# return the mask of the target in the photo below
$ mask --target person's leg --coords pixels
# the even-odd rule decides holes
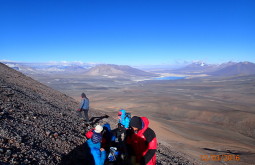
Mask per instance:
[[[81,111],[76,111],[78,116],[79,116],[80,120],[83,119],[82,113],[82,109]]]
[[[85,109],[84,111],[85,119],[88,123],[89,122],[88,111],[88,109]]]

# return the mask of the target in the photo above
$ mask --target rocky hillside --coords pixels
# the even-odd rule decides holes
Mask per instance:
[[[83,164],[88,164],[87,156],[85,155],[86,149],[83,144],[86,141],[84,133],[90,128],[80,121],[75,111],[79,104],[74,100],[66,95],[52,89],[24,75],[23,74],[0,63],[0,137],[0,164],[6,165],[13,164],[37,164],[44,165],[67,164],[74,165]],[[157,154],[158,162],[156,163],[160,165],[179,164],[193,164],[193,160],[188,158],[180,153],[172,151],[170,147],[159,143]],[[92,127],[99,123],[100,125],[107,122],[114,126],[116,122],[116,120],[92,108],[90,113],[93,117],[91,119],[92,123]]]

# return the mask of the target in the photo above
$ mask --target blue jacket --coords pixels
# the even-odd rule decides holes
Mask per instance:
[[[120,114],[121,112],[121,117],[118,122],[122,124],[125,128],[128,128],[129,127],[130,119],[131,118],[126,117],[126,111],[122,109],[122,110],[119,111]]]
[[[80,107],[82,109],[89,109],[89,99],[88,98],[84,98],[81,100]]]
[[[90,140],[92,139],[88,139],[86,142],[88,145],[90,149],[90,150],[95,162],[95,165],[104,165],[104,164],[106,157],[106,151],[100,151],[101,145],[101,143],[94,143]]]
[[[106,157],[106,151],[104,150],[105,151],[100,151],[100,149],[93,148],[92,147],[91,152],[94,158],[95,164],[96,165],[104,165],[104,164]]]

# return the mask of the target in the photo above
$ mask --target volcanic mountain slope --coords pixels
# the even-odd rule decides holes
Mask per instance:
[[[12,68],[25,74],[47,74],[61,74],[65,73],[72,74],[79,74],[88,70],[88,68],[91,68],[90,64],[72,63],[49,63],[31,63],[13,62],[3,61],[3,63]]]
[[[210,65],[203,62],[196,62],[192,63],[188,65],[183,68],[178,69],[174,70],[171,71],[174,73],[190,74],[201,74],[211,70],[215,69],[216,66],[214,65]]]
[[[182,68],[177,69],[175,70],[171,70],[172,73],[189,74],[209,74],[210,76],[210,73],[216,72],[220,70],[236,64],[235,62],[231,62],[230,60],[230,62],[219,64],[218,65],[214,64],[207,64],[203,62],[195,62],[188,65]]]
[[[210,74],[214,76],[226,76],[243,75],[251,75],[255,74],[255,64],[250,62],[241,62],[234,64],[221,69],[211,73]]]
[[[84,132],[90,128],[81,122],[76,114],[74,109],[77,109],[78,105],[73,99],[38,82],[0,63],[0,127],[0,164],[8,165],[11,164],[41,164],[45,165],[62,164],[76,165],[81,164],[90,164],[88,159],[91,158],[85,154],[88,152],[83,144],[85,141]],[[167,165],[170,164],[192,164],[193,160],[188,158],[180,153],[172,151],[168,146],[159,143],[157,154],[157,164]],[[106,115],[92,108],[90,114],[92,116],[91,120],[94,126],[97,124],[110,123],[113,127],[117,120]]]
[[[28,77],[1,64],[0,67],[0,76],[1,74],[0,83],[0,92],[1,100],[0,104],[1,120],[0,145],[1,151],[1,163],[5,162],[6,163],[16,164],[20,163],[29,164],[57,164],[61,158],[61,154],[68,153],[73,148],[75,144],[80,144],[84,138],[80,136],[79,132],[81,128],[75,126],[79,124],[77,119],[73,117],[72,112],[74,108],[77,108],[77,103],[67,96],[39,83]]]
[[[82,124],[77,116],[74,112],[74,109],[77,109],[78,105],[73,99],[63,94],[35,81],[12,69],[0,64],[0,94],[1,98],[0,105],[1,130],[0,135],[0,164],[3,163],[17,164],[21,163],[28,164],[58,164],[61,160],[64,154],[67,154],[77,146],[83,143],[85,139],[82,134],[86,129],[86,127],[82,127]],[[104,114],[94,112],[92,116],[104,116]]]
[[[104,64],[103,64],[99,65],[98,65],[90,69],[86,72],[86,75],[95,76],[124,76],[122,77],[129,76],[133,76],[150,77],[157,76],[156,74],[147,72],[137,69],[133,68],[129,66],[123,65]]]

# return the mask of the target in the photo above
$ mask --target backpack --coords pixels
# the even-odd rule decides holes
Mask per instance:
[[[126,113],[125,116],[125,120],[127,117],[130,121],[131,119],[131,113]]]
[[[129,127],[129,123],[131,119],[131,113],[127,113],[126,110],[124,115],[123,113],[122,119],[121,117],[118,121],[118,123],[120,123],[127,129]],[[118,116],[120,116],[119,113]]]
[[[94,129],[89,130],[88,133],[87,131],[85,135],[87,139],[93,138],[92,137],[94,133],[93,132]]]

